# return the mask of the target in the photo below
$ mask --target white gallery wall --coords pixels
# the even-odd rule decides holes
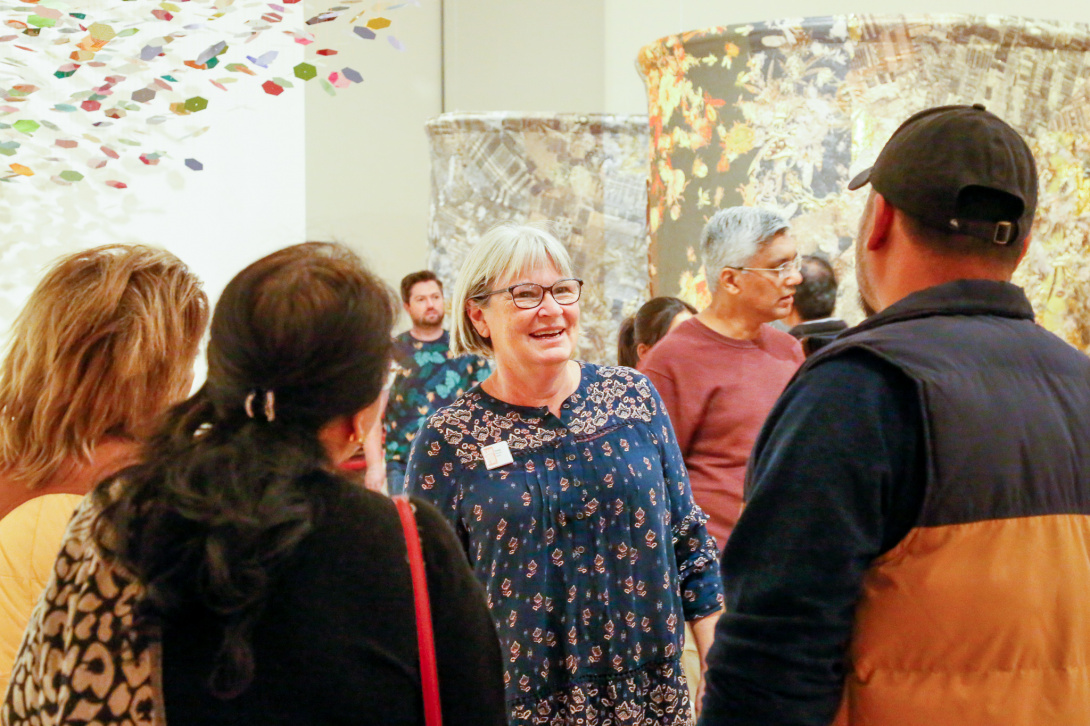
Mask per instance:
[[[469,112],[495,111],[576,113],[599,112],[603,110],[605,73],[608,63],[605,54],[605,4],[599,0],[550,0],[546,2],[527,0],[444,0],[444,52],[445,110]]]
[[[339,49],[337,55],[327,57],[325,72],[346,67],[359,71],[364,81],[338,90],[332,97],[319,84],[307,84],[306,95],[306,153],[306,235],[307,239],[339,241],[352,247],[393,286],[405,274],[422,266],[426,247],[430,169],[424,122],[441,111],[441,8],[438,0],[419,0],[383,14],[392,23],[384,33],[397,39],[403,50],[399,50],[384,38],[363,39],[352,31],[375,13],[364,14],[357,23],[327,23],[310,26],[317,39],[310,52],[325,48]],[[328,1],[304,0],[309,17],[331,6]],[[354,14],[367,5],[348,5]]]

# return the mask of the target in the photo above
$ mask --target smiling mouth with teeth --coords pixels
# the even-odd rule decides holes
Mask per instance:
[[[531,337],[542,339],[556,338],[563,334],[564,330],[555,330],[557,331],[545,332],[531,333]]]

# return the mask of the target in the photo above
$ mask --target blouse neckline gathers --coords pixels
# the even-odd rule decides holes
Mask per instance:
[[[512,403],[488,392],[484,386],[488,379],[473,387],[470,392],[478,392],[482,397],[482,401],[488,404],[491,408],[507,411],[515,411],[544,418],[553,414],[548,406],[530,406]],[[578,378],[575,388],[564,400],[560,407],[560,412],[570,411],[574,403],[578,401],[584,393],[588,378],[584,373],[585,365],[583,361],[573,360],[576,365]]]

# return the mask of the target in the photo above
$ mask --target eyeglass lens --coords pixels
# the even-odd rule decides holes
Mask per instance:
[[[558,281],[548,288],[542,286],[535,283],[528,283],[517,285],[511,288],[512,299],[516,306],[525,309],[536,307],[542,302],[546,290],[550,290],[554,299],[558,304],[565,305],[572,304],[579,300],[581,291],[580,283],[575,279]]]
[[[794,258],[780,266],[777,271],[783,276],[799,271],[801,268],[801,256],[797,255]]]

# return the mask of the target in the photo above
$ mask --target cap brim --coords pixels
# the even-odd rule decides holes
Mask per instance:
[[[870,182],[870,175],[873,169],[873,166],[860,173],[850,181],[847,187],[851,192],[864,186]]]

